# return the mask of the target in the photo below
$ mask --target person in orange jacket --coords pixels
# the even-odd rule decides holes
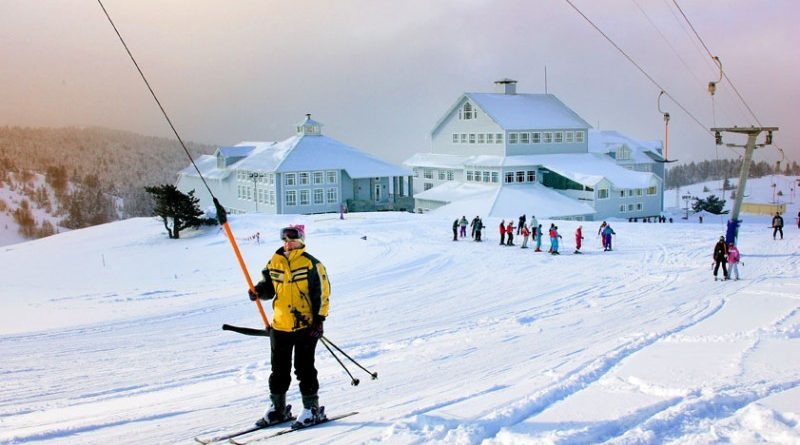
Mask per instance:
[[[579,225],[575,233],[576,247],[575,254],[581,254],[580,250],[582,243],[582,241],[584,238],[582,234],[582,227],[583,226]]]

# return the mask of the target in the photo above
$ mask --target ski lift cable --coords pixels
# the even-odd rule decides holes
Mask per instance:
[[[710,132],[709,126],[705,125],[678,101],[648,73],[637,63],[618,45],[593,22],[578,8],[573,4],[571,0],[565,0],[567,4],[568,4],[580,15],[613,46],[631,63],[652,83],[662,91],[691,118],[706,132]]]
[[[97,0],[102,10],[115,32],[152,96],[179,142],[189,160],[194,167],[212,198],[217,212],[217,218],[224,229],[250,290],[255,293],[255,288],[233,234],[228,224],[226,212],[217,199],[193,159],[186,146],[150,84],[133,55],[118,29],[101,0]],[[255,298],[255,302],[265,326],[265,331],[270,330],[270,324],[259,298]]]

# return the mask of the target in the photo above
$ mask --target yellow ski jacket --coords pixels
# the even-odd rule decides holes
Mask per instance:
[[[330,286],[325,268],[322,263],[306,252],[304,248],[292,250],[287,257],[282,246],[275,253],[262,271],[263,278],[255,287],[260,299],[273,299],[273,319],[272,328],[279,331],[292,332],[309,327],[313,320],[320,317],[328,317]],[[299,312],[299,316],[294,312]]]

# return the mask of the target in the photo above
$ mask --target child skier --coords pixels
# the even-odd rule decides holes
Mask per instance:
[[[738,249],[732,241],[728,245],[728,253],[727,260],[729,265],[728,274],[729,279],[733,274],[735,280],[739,280],[738,266],[741,257]]]
[[[528,249],[527,244],[529,236],[530,236],[530,232],[526,224],[523,223],[521,231],[521,233],[523,237],[523,242],[521,248],[524,249]]]
[[[582,233],[582,227],[583,226],[579,225],[575,233],[576,246],[576,250],[573,252],[576,254],[581,254],[580,250],[581,246],[581,241],[584,239]]]

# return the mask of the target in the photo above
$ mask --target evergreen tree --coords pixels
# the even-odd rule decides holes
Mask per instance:
[[[717,214],[723,213],[723,209],[726,201],[723,199],[721,199],[712,194],[705,199],[695,198],[695,202],[693,203],[692,207],[695,212],[703,211],[704,210],[710,213]]]
[[[153,212],[155,216],[161,217],[170,239],[178,239],[180,236],[180,231],[187,228],[195,228],[205,225],[214,225],[217,221],[212,218],[203,218],[203,212],[199,207],[199,199],[194,196],[194,189],[187,194],[182,193],[174,185],[168,184],[157,186],[151,186],[145,187],[146,191],[151,194],[155,202],[155,204]]]

